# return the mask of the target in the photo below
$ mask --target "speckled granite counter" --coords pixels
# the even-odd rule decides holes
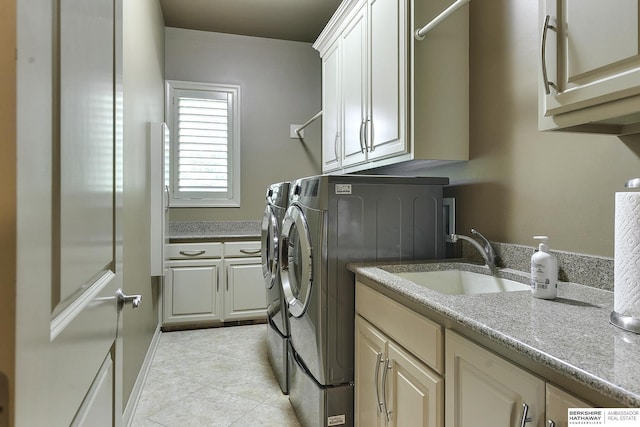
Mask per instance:
[[[444,295],[394,275],[393,272],[440,270],[452,265],[445,262],[390,264],[350,264],[349,269],[355,273],[360,281],[429,317],[435,315],[505,348],[550,372],[556,373],[623,405],[640,408],[640,335],[624,331],[611,325],[608,320],[613,307],[613,292],[567,282],[559,282],[558,299],[550,301],[533,298],[528,291],[509,292],[477,295]],[[529,275],[515,270],[504,269],[500,272],[507,278],[527,283]],[[453,267],[488,273],[488,267],[459,263]]]
[[[261,238],[261,221],[193,221],[191,222],[170,222],[169,227],[169,238],[171,242],[193,242],[202,241],[257,240]]]

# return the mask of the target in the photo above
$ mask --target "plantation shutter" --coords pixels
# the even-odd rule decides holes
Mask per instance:
[[[191,91],[176,91],[177,115],[178,154],[177,159],[177,185],[176,189],[180,197],[195,198],[201,197],[205,193],[214,193],[210,197],[219,194],[227,196],[229,184],[228,142],[229,138],[229,96],[225,93],[199,93]]]
[[[237,92],[223,88],[207,90],[172,88],[171,108],[173,117],[172,142],[172,199],[175,206],[235,206],[240,203],[238,195],[239,177],[239,159],[233,158],[239,155],[237,129],[235,122],[238,109],[235,105]]]

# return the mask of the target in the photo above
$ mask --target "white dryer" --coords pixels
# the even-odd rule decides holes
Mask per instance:
[[[289,192],[289,182],[283,182],[270,185],[267,189],[265,210],[263,215],[261,236],[262,244],[262,267],[267,293],[267,352],[269,361],[283,393],[287,394],[289,390],[288,359],[288,345],[290,333],[287,308],[283,296],[279,268],[279,246],[282,221],[288,206]]]

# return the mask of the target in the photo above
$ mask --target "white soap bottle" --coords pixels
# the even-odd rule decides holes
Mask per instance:
[[[557,295],[557,287],[558,267],[557,258],[550,252],[547,244],[548,240],[548,236],[534,236],[535,241],[540,239],[539,250],[532,255],[531,260],[531,287],[533,296],[542,299],[555,299]]]

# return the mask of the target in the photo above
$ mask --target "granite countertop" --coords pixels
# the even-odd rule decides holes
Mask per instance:
[[[169,222],[169,238],[171,242],[204,241],[239,240],[257,240],[261,239],[261,221],[190,221],[188,222]]]
[[[534,298],[529,291],[522,291],[475,295],[444,295],[392,274],[396,272],[440,270],[452,267],[467,270],[488,273],[488,267],[459,262],[438,262],[395,264],[351,264],[347,267],[361,278],[386,290],[388,295],[402,303],[407,300],[413,305],[444,317],[501,345],[537,363],[623,404],[632,407],[640,407],[640,335],[625,331],[610,324],[609,317],[613,308],[613,292],[568,282],[558,282],[558,299],[546,300]],[[502,269],[498,274],[510,279],[528,283],[529,274],[514,270]]]

